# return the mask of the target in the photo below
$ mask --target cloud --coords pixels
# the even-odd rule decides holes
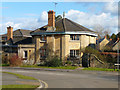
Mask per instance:
[[[117,16],[112,16],[111,13],[106,13],[104,12],[97,14],[87,12],[83,12],[76,10],[71,9],[71,10],[68,11],[65,16],[66,17],[73,21],[82,25],[88,28],[90,28],[94,30],[94,28],[96,25],[100,25],[105,28],[108,29],[108,28],[112,30],[112,34],[113,32],[117,32],[118,22],[118,20]],[[0,30],[0,33],[5,33],[7,31],[6,28],[6,27],[10,25],[13,26],[14,30],[19,29],[23,29],[34,30],[41,27],[42,26],[47,24],[48,16],[47,12],[45,11],[44,11],[40,14],[39,18],[31,18],[33,17],[26,18],[7,18],[6,20],[4,16],[4,23],[2,23],[2,26],[0,23],[0,27],[4,28],[2,30],[1,32]]]
[[[23,29],[34,30],[42,26],[47,24],[47,16],[48,18],[47,13],[48,12],[44,11],[40,14],[39,18],[29,18],[31,17],[27,18],[11,18],[7,17],[6,19],[5,16],[2,24],[0,24],[0,28],[2,28],[2,31],[0,31],[0,34],[6,33],[7,31],[6,27],[11,26],[12,26],[14,30],[19,29]]]
[[[44,21],[42,22],[47,22],[48,18],[48,15],[46,11],[43,11],[41,14],[39,20],[38,18],[38,22]]]
[[[104,12],[114,14],[112,15],[116,14],[114,15],[118,14],[118,3],[116,2],[107,2],[104,7],[103,10]]]
[[[66,13],[66,17],[84,26],[89,28],[93,28],[97,25],[101,25],[103,27],[107,29],[107,28],[112,29],[112,32],[114,32],[114,29],[112,28],[117,28],[118,24],[117,26],[118,22],[118,20],[117,16],[114,16],[114,17],[110,15],[112,14],[108,13],[104,13],[104,12],[99,14],[95,14],[87,13],[76,10],[70,9],[72,10],[70,10]],[[116,30],[115,32],[117,32]]]

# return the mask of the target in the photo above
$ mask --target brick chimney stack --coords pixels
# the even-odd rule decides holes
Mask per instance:
[[[107,36],[105,36],[105,39],[107,39]]]
[[[13,39],[13,27],[9,26],[8,28],[7,26],[7,40],[12,39]]]
[[[52,9],[52,12],[51,9],[48,13],[48,26],[55,27],[55,13]]]

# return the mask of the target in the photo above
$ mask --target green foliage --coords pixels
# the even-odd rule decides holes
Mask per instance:
[[[79,67],[76,66],[65,66],[53,67],[42,66],[44,65],[40,66],[42,65],[23,65],[25,66],[20,66],[23,67],[36,68],[45,68],[58,69],[75,69]]]
[[[26,89],[24,88],[27,88],[32,88],[30,90],[33,88],[37,88],[39,86],[37,85],[2,85],[3,90],[5,87],[5,89],[8,88],[8,89],[12,88],[18,88],[18,90],[21,88],[23,88],[26,90],[28,89]],[[11,90],[12,90],[13,89],[11,89]]]
[[[1,64],[0,66],[11,66],[8,64]]]
[[[115,41],[117,40],[117,36],[113,33],[111,36],[112,40],[116,40]]]
[[[120,31],[117,35],[118,38],[120,38]]]
[[[62,65],[62,61],[57,57],[53,57],[53,58],[50,59],[52,60],[47,60],[44,65],[50,67],[58,67]]]
[[[110,35],[108,34],[106,35],[107,39],[110,39]]]
[[[105,59],[104,55],[101,55],[101,54],[98,50],[94,49],[91,47],[86,47],[85,52],[86,53],[93,54],[97,56],[100,60],[104,60]]]
[[[86,70],[99,71],[114,71],[114,69],[101,68],[97,68],[89,67],[90,68],[85,68],[81,70]],[[116,68],[115,71],[118,71]]]
[[[106,46],[101,50],[104,51],[112,51],[112,46]]]
[[[7,54],[2,54],[2,64],[9,64],[9,59]]]
[[[70,61],[66,61],[66,64],[72,64],[72,62]]]
[[[63,18],[62,17],[61,15],[57,15],[59,16],[55,17],[56,22],[57,21]]]

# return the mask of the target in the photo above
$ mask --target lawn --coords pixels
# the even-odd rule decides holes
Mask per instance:
[[[4,85],[0,86],[1,87],[3,88],[1,89],[8,88],[35,88],[33,90],[39,86],[37,85]]]
[[[75,69],[79,67],[75,66],[66,66],[54,67],[41,66],[33,65],[23,65],[25,66],[20,66],[23,67],[36,68],[45,68],[58,69]]]
[[[36,78],[32,77],[19,74],[10,72],[1,72],[4,73],[11,74],[16,76],[21,79],[25,79],[34,80],[38,80]]]
[[[113,69],[101,68],[89,67],[87,68],[85,68],[81,70],[85,70],[98,71],[113,71],[115,70]],[[116,72],[118,70],[116,69],[115,69]],[[119,71],[120,71],[120,70],[119,69]]]

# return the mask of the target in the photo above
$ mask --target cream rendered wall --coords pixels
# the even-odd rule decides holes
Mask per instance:
[[[90,41],[89,40],[89,36],[83,35],[81,35],[81,49],[83,49],[87,46],[89,45]]]
[[[60,45],[61,41],[61,35],[55,35],[55,54],[60,57],[61,54],[60,53],[61,43]]]
[[[74,49],[72,50],[80,49],[80,41],[78,40],[70,40],[69,43],[69,49],[71,50]]]
[[[113,50],[120,50],[120,40],[113,48]]]
[[[88,36],[84,35],[80,35],[80,39],[79,37],[80,40],[70,40],[70,35],[49,35],[51,36],[47,36],[46,39],[46,44],[48,44],[49,48],[51,48],[54,53],[59,56],[64,60],[68,59],[67,58],[70,54],[70,50],[79,50],[81,48],[82,49],[89,45],[90,43],[94,44],[92,43],[96,43],[96,37]],[[37,37],[35,39],[36,43],[37,41],[36,46],[36,50],[40,49],[40,48],[45,46],[45,43],[40,43],[40,39],[41,38]],[[37,57],[39,57],[38,55]]]
[[[38,62],[40,61],[40,47],[41,49],[40,44],[40,38],[41,37],[37,36],[35,38],[35,61]]]
[[[80,36],[79,40],[70,40],[70,35],[63,35],[62,38],[62,57],[66,57],[63,59],[67,59],[65,58],[70,55],[70,50],[80,50],[80,48],[83,49],[89,45],[90,44],[96,44],[96,37],[89,36],[85,35],[80,35]]]
[[[105,39],[99,43],[100,50],[102,50],[105,46],[105,45],[109,43],[109,39],[108,41],[105,37]]]
[[[49,45],[47,47],[51,50],[51,54],[54,55],[55,49],[55,39],[54,35],[50,36],[47,36],[46,40],[47,38],[47,42],[45,42]]]
[[[19,45],[18,52],[18,56],[22,58],[23,58],[24,51],[27,51],[27,59],[30,60],[30,59],[34,60],[35,45],[33,44],[30,45]]]

